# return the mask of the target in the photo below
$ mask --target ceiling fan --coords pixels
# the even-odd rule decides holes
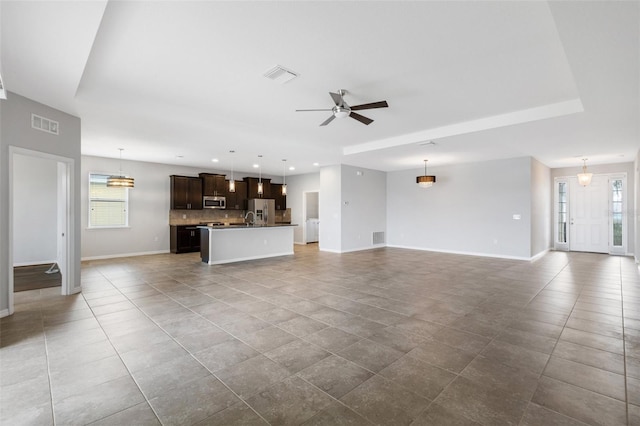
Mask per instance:
[[[344,97],[347,91],[341,88],[337,93],[329,92],[335,104],[335,106],[329,109],[310,109],[296,110],[296,112],[321,111],[331,111],[333,114],[319,126],[324,126],[328,124],[336,118],[343,118],[348,116],[366,125],[368,125],[375,120],[370,119],[353,111],[378,108],[384,108],[388,107],[387,101],[382,101],[365,104],[350,106],[345,102]]]

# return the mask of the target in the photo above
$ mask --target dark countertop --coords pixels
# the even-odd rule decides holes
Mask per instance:
[[[287,224],[283,223],[281,224],[257,225],[238,224],[220,225],[215,225],[211,226],[207,225],[196,225],[198,228],[215,230],[230,229],[242,229],[265,228],[289,227],[298,226],[297,224]]]

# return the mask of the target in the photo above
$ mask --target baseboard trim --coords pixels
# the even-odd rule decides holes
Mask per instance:
[[[355,252],[370,250],[382,248],[387,247],[384,243],[380,245],[370,246],[364,247],[345,250],[338,250],[322,249],[321,247],[320,251],[322,251],[340,254]]]
[[[161,250],[159,251],[140,252],[128,253],[124,253],[108,255],[94,256],[82,257],[81,260],[82,261],[99,260],[115,258],[132,257],[149,255],[164,254],[170,253],[170,250]]]
[[[463,251],[447,250],[428,248],[408,246],[397,245],[387,244],[387,247],[394,248],[406,249],[432,252],[463,255],[471,256],[484,257],[505,259],[512,260],[517,260],[530,261],[534,258],[530,257],[518,256],[514,256],[495,254]]]
[[[7,309],[3,309],[5,310],[0,310],[0,318],[3,318],[9,316],[9,310]]]
[[[545,255],[550,251],[550,248],[548,248],[538,253],[530,258],[530,261],[535,261],[541,258]]]

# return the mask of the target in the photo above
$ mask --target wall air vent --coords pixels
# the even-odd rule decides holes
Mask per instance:
[[[372,235],[372,244],[374,245],[378,245],[385,244],[385,233],[384,231],[380,231],[378,232],[373,232]]]
[[[283,84],[290,81],[299,75],[294,72],[289,70],[279,65],[277,65],[272,68],[266,71],[263,75],[265,77],[281,84]]]
[[[45,118],[35,114],[31,114],[31,122],[32,128],[52,134],[57,135],[59,134],[59,122],[55,121]]]

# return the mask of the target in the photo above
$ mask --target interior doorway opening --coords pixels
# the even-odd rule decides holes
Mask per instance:
[[[303,193],[303,240],[305,244],[319,243],[319,226],[320,222],[319,213],[319,191],[308,191]]]
[[[48,275],[60,274],[60,294],[67,295],[76,292],[70,272],[74,270],[73,266],[72,193],[71,189],[74,175],[74,159],[11,146],[9,150],[9,218],[8,253],[9,267],[7,273],[8,288],[9,314],[14,313],[15,267],[40,264],[48,266],[42,273]],[[39,191],[28,191],[29,183]],[[37,162],[44,170],[32,167]],[[33,165],[25,171],[24,167],[29,164]],[[36,207],[26,210],[35,203]],[[45,226],[37,226],[38,221]]]

